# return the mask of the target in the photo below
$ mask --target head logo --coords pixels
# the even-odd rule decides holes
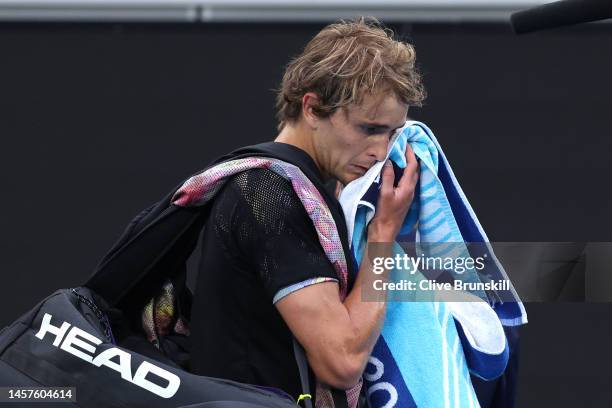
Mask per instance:
[[[180,378],[176,375],[144,360],[138,367],[134,375],[132,377],[131,360],[131,354],[125,351],[115,347],[108,348],[96,355],[96,347],[103,342],[96,337],[64,321],[60,327],[52,326],[51,321],[52,315],[45,313],[39,331],[35,336],[42,341],[47,333],[55,337],[52,345],[69,353],[98,367],[105,366],[119,373],[123,379],[149,391],[163,398],[170,398],[175,395],[180,385]],[[167,386],[161,386],[152,382],[146,378],[148,374],[152,374],[167,381]],[[118,357],[118,362],[112,361],[114,357]]]

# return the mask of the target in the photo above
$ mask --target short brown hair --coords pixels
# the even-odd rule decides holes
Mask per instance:
[[[289,122],[295,122],[301,114],[303,95],[308,92],[316,92],[321,102],[314,112],[320,117],[327,117],[338,109],[354,103],[360,104],[365,93],[374,94],[381,91],[393,91],[398,100],[410,106],[421,106],[425,94],[420,75],[415,67],[415,51],[412,45],[394,39],[392,30],[384,27],[375,18],[362,18],[330,24],[320,31],[306,46],[302,54],[293,59],[287,66],[276,99],[278,126],[279,131]]]

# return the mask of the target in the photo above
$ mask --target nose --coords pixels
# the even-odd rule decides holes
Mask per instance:
[[[388,147],[389,139],[386,135],[381,135],[379,136],[372,137],[372,143],[368,150],[368,157],[373,158],[377,161],[381,161],[385,159],[387,152]]]

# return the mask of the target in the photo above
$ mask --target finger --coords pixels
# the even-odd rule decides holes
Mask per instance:
[[[412,149],[409,144],[407,144],[405,153],[407,165],[401,178],[398,183],[398,188],[403,190],[404,189],[410,190],[414,188],[415,183],[418,178],[419,164],[417,159]]]
[[[412,171],[413,172],[415,171],[418,164],[418,161],[410,144],[407,144],[405,154],[407,165],[408,170]]]
[[[418,181],[419,176],[420,172],[420,162],[418,158],[416,160],[415,158],[416,164],[415,166],[416,168],[412,175],[413,175],[413,180]]]
[[[389,195],[393,194],[394,172],[393,167],[389,159],[384,163],[381,180],[381,187],[380,189],[381,195]]]

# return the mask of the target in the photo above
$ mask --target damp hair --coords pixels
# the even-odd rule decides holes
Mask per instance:
[[[421,76],[415,65],[416,54],[413,45],[395,39],[392,31],[384,26],[376,19],[362,17],[355,20],[337,22],[324,27],[305,47],[302,53],[290,61],[286,67],[277,95],[276,102],[278,126],[279,132],[288,123],[295,123],[301,116],[303,95],[310,91],[318,95],[319,103],[314,108],[314,113],[318,116],[324,118],[332,114],[338,109],[353,104],[359,105],[363,100],[364,96],[390,92],[401,102],[409,106],[421,106],[426,94],[421,80]]]

